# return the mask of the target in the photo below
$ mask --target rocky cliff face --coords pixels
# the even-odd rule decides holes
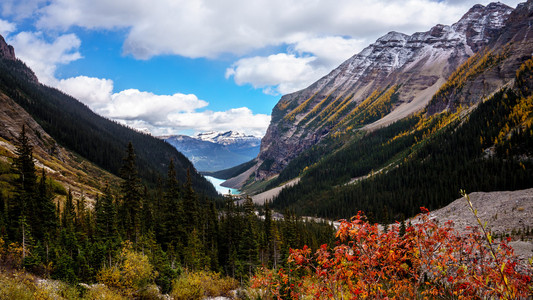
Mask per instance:
[[[4,64],[7,69],[14,70],[16,69],[16,72],[19,72],[25,75],[26,79],[31,82],[38,83],[38,80],[34,72],[23,64],[21,61],[16,58],[14,48],[10,45],[8,45],[2,35],[0,35],[0,61]],[[20,63],[24,66],[21,68]]]
[[[424,108],[438,89],[447,80],[454,70],[499,35],[503,26],[513,10],[502,3],[492,3],[486,6],[478,5],[473,7],[454,25],[436,25],[428,31],[408,35],[396,32],[390,32],[382,37],[359,53],[350,58],[329,74],[305,89],[282,97],[273,110],[271,123],[262,142],[258,162],[259,168],[255,175],[257,180],[265,179],[280,172],[294,157],[318,142],[327,135],[337,131],[349,131],[365,126],[370,129],[386,125]]]
[[[490,43],[467,62],[468,68],[461,72],[457,72],[461,76],[452,76],[449,81],[454,81],[461,77],[463,81],[461,85],[456,86],[448,83],[430,102],[427,107],[427,112],[432,115],[446,109],[452,109],[459,106],[469,106],[478,102],[505,86],[512,86],[516,71],[521,64],[533,55],[533,34],[531,25],[533,24],[533,0],[518,5],[507,18],[502,29],[496,33]]]
[[[16,60],[14,49],[12,46],[7,44],[2,36],[0,34],[0,58],[11,60]]]

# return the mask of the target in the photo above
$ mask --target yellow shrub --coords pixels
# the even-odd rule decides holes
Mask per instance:
[[[34,299],[34,293],[37,289],[30,278],[21,273],[16,273],[12,276],[8,276],[0,273],[0,300],[6,300],[15,299],[19,300]]]
[[[175,300],[196,299],[202,299],[205,297],[229,296],[230,291],[235,289],[238,287],[238,283],[235,279],[227,277],[226,278],[222,278],[219,273],[200,271],[198,272],[186,272],[184,273],[174,281],[171,295]]]
[[[83,298],[83,299],[90,300],[123,300],[127,299],[117,292],[114,291],[110,289],[106,286],[102,284],[98,284],[90,287],[88,289]]]
[[[152,265],[150,264],[147,256],[132,250],[131,243],[126,242],[117,258],[117,262],[112,266],[103,268],[97,275],[97,280],[109,287],[120,290],[125,296],[133,296],[140,293],[152,283],[155,276]]]

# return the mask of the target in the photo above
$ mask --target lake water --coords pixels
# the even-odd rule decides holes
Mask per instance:
[[[204,176],[207,180],[211,182],[219,193],[224,195],[227,194],[228,194],[228,190],[230,191],[232,195],[238,195],[240,192],[236,189],[234,189],[226,187],[221,186],[220,184],[224,182],[226,180],[216,178],[209,176]]]

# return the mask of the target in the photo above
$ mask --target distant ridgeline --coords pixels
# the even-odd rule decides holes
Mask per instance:
[[[260,144],[260,138],[232,131],[225,132],[211,132],[198,134],[194,136],[178,135],[159,137],[173,146],[179,151],[188,157],[199,171],[208,172],[216,171],[230,168],[251,160],[255,158],[259,152]]]

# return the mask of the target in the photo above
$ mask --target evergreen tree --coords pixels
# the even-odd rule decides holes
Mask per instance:
[[[112,195],[108,184],[107,183],[104,192],[103,198],[98,198],[95,207],[95,219],[96,235],[102,240],[106,242],[112,242],[117,236],[117,226],[116,224],[117,220],[116,215],[117,217],[116,209]]]
[[[187,234],[183,225],[184,223],[184,210],[182,200],[181,189],[180,184],[177,179],[173,160],[170,160],[167,178],[166,189],[163,201],[164,202],[162,206],[163,210],[162,214],[163,218],[162,223],[162,231],[159,236],[159,239],[166,248],[171,244],[176,248],[176,253],[182,260],[183,256],[183,248],[186,244]]]
[[[183,201],[183,208],[184,218],[183,216],[184,221],[183,225],[186,232],[192,232],[193,230],[198,228],[199,209],[198,202],[198,198],[192,187],[192,183],[191,178],[190,169],[187,169],[187,180],[184,186]]]
[[[35,210],[37,205],[35,200],[36,196],[36,189],[37,177],[35,173],[35,166],[33,160],[33,148],[30,143],[29,139],[26,134],[25,124],[23,125],[16,143],[16,148],[15,153],[17,157],[13,159],[12,172],[18,175],[15,181],[15,196],[10,203],[9,208],[10,232],[13,240],[27,239],[27,233],[32,231],[30,222],[35,216]]]
[[[242,229],[242,239],[239,245],[239,258],[243,263],[245,267],[243,271],[247,273],[248,276],[251,276],[257,264],[258,258],[258,248],[257,237],[258,235],[256,223],[256,217],[253,202],[251,198],[247,196],[244,201],[243,207],[244,209],[244,223]]]
[[[75,207],[73,203],[73,198],[71,190],[69,189],[64,208],[63,209],[61,221],[62,221],[62,227],[73,231],[76,216]]]
[[[139,180],[135,159],[135,154],[133,146],[131,142],[129,142],[126,156],[123,160],[123,164],[120,170],[120,175],[123,180],[121,184],[122,203],[121,204],[121,222],[126,234],[127,239],[138,241],[137,240],[140,230],[140,215],[141,201],[140,178]]]
[[[50,186],[47,182],[46,172],[43,167],[41,175],[41,178],[38,185],[38,193],[36,199],[36,203],[34,219],[32,226],[34,233],[35,238],[41,240],[47,235],[51,235],[57,226],[57,217],[55,211],[55,206],[53,202],[54,196],[51,190]]]

